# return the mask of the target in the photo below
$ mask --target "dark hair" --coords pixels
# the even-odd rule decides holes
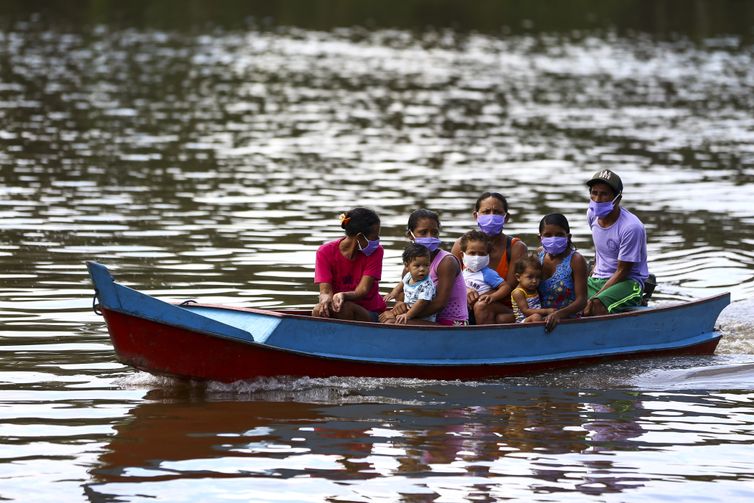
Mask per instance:
[[[539,224],[539,233],[542,233],[545,225],[556,225],[566,230],[567,233],[570,233],[570,227],[567,218],[563,215],[559,213],[551,213],[542,218]]]
[[[377,214],[372,210],[361,207],[356,207],[344,213],[341,222],[341,226],[345,231],[347,236],[354,236],[360,233],[366,236],[374,225],[380,223],[380,220]]]
[[[542,269],[542,265],[536,255],[532,254],[527,256],[520,259],[515,263],[514,270],[514,274],[522,274],[526,269],[530,267],[539,271],[543,270]]]
[[[475,211],[479,211],[481,204],[481,202],[490,197],[497,199],[501,202],[506,213],[509,211],[507,200],[503,195],[497,192],[483,192],[477,199],[475,205]]]
[[[431,259],[431,253],[428,248],[422,245],[411,242],[406,246],[402,255],[402,259],[404,264],[408,264],[416,258],[425,256]]]
[[[440,223],[438,214],[436,212],[426,209],[421,208],[414,211],[410,214],[407,225],[407,229],[412,232],[416,227],[421,219],[432,219],[436,221],[440,228]]]
[[[485,244],[488,255],[492,249],[492,243],[488,235],[478,230],[472,230],[467,232],[461,237],[460,241],[460,245],[461,251],[465,252],[468,244],[471,241],[481,241]]]

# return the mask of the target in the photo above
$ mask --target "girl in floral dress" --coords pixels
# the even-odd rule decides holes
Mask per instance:
[[[579,317],[586,304],[587,290],[586,286],[587,266],[584,257],[576,251],[571,240],[570,226],[565,216],[556,212],[543,217],[539,225],[539,233],[542,246],[538,250],[538,257],[543,267],[543,273],[542,280],[538,288],[543,308],[552,308],[556,310],[545,318],[546,330],[550,331],[555,328],[560,319]]]

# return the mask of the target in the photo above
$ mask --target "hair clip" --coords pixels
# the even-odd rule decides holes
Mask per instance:
[[[339,215],[341,226],[345,226],[350,222],[351,218],[346,216],[346,215],[347,214],[343,213]]]

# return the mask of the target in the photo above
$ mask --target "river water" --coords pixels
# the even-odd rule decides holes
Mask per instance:
[[[620,25],[539,28],[529,18],[489,31],[496,21],[480,14],[476,31],[466,18],[446,28],[397,22],[323,24],[305,10],[287,24],[274,17],[244,17],[241,24],[216,20],[164,26],[77,7],[69,18],[14,2],[0,17],[0,496],[15,501],[426,501],[556,501],[751,500],[754,496],[754,354],[754,46],[749,32],[720,21],[730,3],[693,2],[706,24],[659,30],[655,11],[644,12],[651,29]],[[599,167],[617,170],[626,185],[623,204],[646,222],[651,269],[660,281],[653,301],[663,304],[730,291],[734,302],[718,320],[724,336],[715,356],[646,360],[523,377],[470,383],[371,379],[273,379],[228,385],[184,383],[137,372],[116,362],[102,319],[94,314],[85,260],[106,263],[120,282],[162,298],[259,307],[306,307],[314,301],[313,266],[316,246],[340,235],[337,214],[358,204],[379,210],[386,253],[383,291],[398,280],[405,219],[412,208],[427,207],[440,212],[446,242],[470,228],[473,201],[482,190],[506,193],[514,217],[507,230],[535,247],[538,220],[546,213],[559,210],[570,219],[576,245],[587,256],[593,251],[584,216],[587,200],[584,180]]]

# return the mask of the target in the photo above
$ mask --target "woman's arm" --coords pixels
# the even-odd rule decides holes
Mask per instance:
[[[585,259],[580,253],[574,253],[571,260],[572,275],[573,277],[575,298],[573,302],[561,309],[567,317],[578,313],[582,311],[586,305],[587,299],[587,272],[588,267]]]
[[[313,313],[314,316],[329,317],[332,306],[333,299],[332,286],[328,283],[319,283],[319,287],[320,291],[318,303],[314,306]]]
[[[359,300],[365,297],[373,286],[375,280],[372,276],[363,275],[355,290],[346,292],[340,292],[334,295],[332,301],[334,311],[339,312],[342,306],[343,302]]]
[[[549,315],[545,318],[547,332],[552,331],[555,327],[560,319],[569,317],[583,311],[587,303],[587,272],[588,267],[586,261],[582,255],[578,253],[574,253],[571,258],[571,265],[575,298],[573,302]]]
[[[383,299],[386,303],[391,300],[403,300],[402,291],[403,293],[403,283],[402,279],[400,280],[390,292],[383,297]],[[404,265],[400,278],[403,278],[408,272],[408,268]]]
[[[383,297],[383,299],[386,303],[397,298],[399,296],[403,289],[403,283],[402,281],[398,283],[397,283],[393,289],[387,294]]]
[[[451,249],[451,254],[457,258],[459,264],[463,263],[463,253],[461,249],[460,243],[461,239],[459,237],[454,243]]]
[[[454,281],[460,272],[460,268],[456,259],[451,256],[446,256],[440,263],[437,268],[437,274],[438,282],[436,286],[436,296],[432,301],[427,303],[418,316],[423,318],[439,312],[446,306],[450,298],[452,292]]]

